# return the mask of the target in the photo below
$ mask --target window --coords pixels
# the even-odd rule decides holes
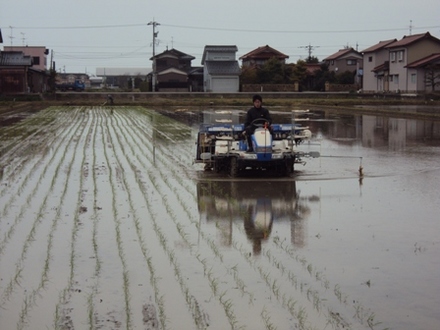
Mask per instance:
[[[404,50],[401,50],[397,52],[398,61],[403,61],[404,59]]]
[[[411,78],[411,83],[414,84],[416,83],[416,75],[414,72],[412,75],[411,73],[411,77],[410,80]]]
[[[36,56],[34,57],[33,58],[33,64],[35,65],[39,65],[40,63],[40,57]]]
[[[390,55],[390,60],[391,62],[395,62],[396,60],[396,52],[391,52]]]
[[[347,65],[356,65],[357,64],[357,60],[349,59],[347,61]]]
[[[368,62],[372,62],[373,61],[373,57],[371,56],[368,57]]]

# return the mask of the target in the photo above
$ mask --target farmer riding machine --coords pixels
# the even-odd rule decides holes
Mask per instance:
[[[319,157],[319,153],[315,152],[304,153],[297,148],[303,141],[311,138],[311,132],[308,128],[301,126],[295,118],[295,113],[303,113],[307,110],[297,110],[292,113],[292,122],[285,124],[272,124],[270,129],[265,119],[259,118],[252,123],[256,128],[251,138],[253,145],[253,152],[248,152],[247,138],[243,133],[245,129],[244,124],[234,124],[226,119],[219,120],[215,123],[201,124],[197,138],[196,163],[205,163],[205,170],[213,170],[217,172],[226,172],[232,177],[237,177],[246,170],[253,170],[270,171],[280,175],[291,175],[294,170],[294,164],[303,163],[302,157]]]

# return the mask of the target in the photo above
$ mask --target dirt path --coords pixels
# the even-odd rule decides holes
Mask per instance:
[[[268,241],[260,256],[255,256],[247,243],[245,230],[240,222],[231,218],[231,224],[238,235],[231,238],[227,247],[222,242],[229,230],[221,224],[207,226],[201,217],[193,158],[195,132],[183,124],[141,107],[50,107],[1,130],[0,245],[0,329],[9,329],[308,329],[374,329],[374,312],[360,302],[351,300],[342,292],[338,283],[331,283],[326,279],[325,270],[315,267],[302,257],[280,236]],[[234,206],[235,200],[231,197],[228,204]]]

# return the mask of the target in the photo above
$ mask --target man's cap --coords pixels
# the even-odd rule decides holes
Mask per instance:
[[[259,95],[257,94],[253,96],[253,102],[255,102],[256,100],[260,100],[258,101],[262,102],[262,97]]]

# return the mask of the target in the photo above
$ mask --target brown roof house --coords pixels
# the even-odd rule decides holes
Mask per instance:
[[[285,60],[289,58],[289,56],[284,54],[273,48],[267,45],[266,46],[262,46],[255,49],[248,53],[243,55],[239,58],[242,62],[243,67],[260,66],[264,65],[269,59],[276,57],[280,62],[285,63]]]
[[[352,48],[344,48],[333,54],[329,56],[323,60],[328,66],[329,71],[333,71],[336,73],[341,73],[347,71],[356,73],[355,78],[355,83],[360,84],[363,72],[362,67],[363,63],[363,57],[361,53]]]
[[[172,48],[154,56],[156,67],[157,86],[156,87],[158,91],[181,91],[185,92],[190,90],[191,83],[189,80],[189,73],[193,71],[191,62],[195,57],[184,53],[176,49]],[[153,60],[152,56],[151,60]]]
[[[440,53],[434,53],[411,63],[406,66],[409,75],[411,79],[411,84],[416,83],[415,91],[437,92],[440,91]]]
[[[238,62],[236,59],[237,46],[233,45],[207,45],[204,49],[203,57],[201,62],[203,66],[203,74],[204,92],[230,92],[232,93],[239,92],[239,80],[240,70]]]
[[[432,35],[428,32],[424,33],[407,36],[387,46],[389,53],[389,90],[397,92],[410,93],[424,92],[427,88],[426,84],[423,82],[425,74],[422,69],[424,64],[419,65],[416,69],[418,61],[436,53],[440,53],[440,40]]]
[[[363,92],[371,92],[384,91],[389,89],[388,85],[389,65],[389,55],[387,46],[397,41],[396,39],[382,41],[362,51],[363,55]]]

